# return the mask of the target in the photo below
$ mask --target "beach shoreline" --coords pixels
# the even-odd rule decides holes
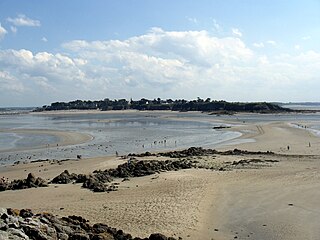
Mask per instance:
[[[9,152],[15,152],[28,150],[41,149],[48,149],[59,146],[68,146],[73,145],[80,144],[91,141],[94,137],[88,134],[71,131],[61,131],[57,130],[41,129],[9,129],[7,130],[0,130],[0,133],[8,133],[25,134],[34,135],[32,134],[41,135],[49,135],[57,137],[58,141],[57,141],[53,143],[31,147],[16,147],[12,149],[4,149],[0,150],[0,153]]]
[[[221,155],[194,158],[209,163],[239,161],[245,159],[271,160],[280,161],[264,168],[235,169],[231,171],[215,171],[203,169],[193,169],[168,172],[142,177],[132,178],[127,182],[121,182],[118,191],[109,193],[94,193],[82,188],[79,184],[51,185],[47,188],[40,188],[0,192],[0,200],[2,207],[29,208],[37,212],[47,211],[60,216],[79,215],[93,222],[104,222],[111,226],[117,227],[136,236],[144,237],[153,232],[161,232],[169,236],[180,237],[184,239],[231,239],[236,237],[240,239],[312,239],[319,234],[320,225],[316,219],[320,208],[317,203],[320,196],[319,188],[320,154],[320,138],[306,129],[292,126],[290,121],[276,121],[264,123],[244,123],[234,127],[230,130],[242,132],[242,136],[231,143],[218,145],[217,149],[223,151],[237,148],[242,150],[257,151],[270,151],[276,154],[262,155],[241,155],[237,156]],[[61,162],[44,161],[3,167],[1,173],[6,179],[23,179],[30,172],[49,181],[66,169],[70,172],[88,174],[98,169],[115,168],[118,164],[126,163],[128,159],[113,156],[107,157],[77,159]],[[236,142],[252,138],[251,142]],[[155,156],[141,159],[156,159]]]

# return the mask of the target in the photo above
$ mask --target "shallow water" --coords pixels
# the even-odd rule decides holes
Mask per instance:
[[[43,129],[76,132],[84,133],[93,136],[93,140],[85,143],[68,146],[62,146],[38,149],[18,150],[22,147],[24,148],[42,146],[46,144],[58,143],[58,138],[54,136],[45,134],[39,134],[0,132],[0,158],[2,164],[7,164],[19,160],[24,160],[31,157],[32,160],[41,159],[59,159],[74,158],[79,154],[85,157],[90,157],[110,155],[121,154],[127,154],[131,152],[139,152],[165,150],[195,146],[212,146],[236,138],[242,134],[230,131],[218,131],[213,129],[214,126],[220,126],[222,123],[213,123],[201,120],[205,114],[197,113],[190,114],[147,112],[132,112],[128,113],[118,112],[120,113],[75,114],[35,115],[31,114],[9,115],[0,116],[0,130],[7,131],[21,129]]]
[[[57,159],[76,158],[76,154],[85,157],[108,156],[115,155],[117,151],[121,155],[133,152],[160,151],[196,146],[209,147],[214,147],[224,144],[236,142],[241,133],[227,130],[213,130],[214,126],[226,125],[225,122],[230,122],[230,125],[240,125],[244,123],[263,123],[279,121],[287,121],[293,123],[306,123],[313,132],[317,133],[320,129],[320,114],[245,114],[216,116],[197,112],[189,112],[185,113],[173,112],[114,112],[116,113],[76,114],[38,114],[0,115],[0,122],[0,136],[0,164],[7,164],[15,161],[29,159],[33,160],[42,159]],[[36,148],[41,145],[58,143],[59,139],[55,136],[43,134],[16,133],[4,132],[19,129],[43,129],[83,133],[93,136],[92,140],[86,143],[67,146],[62,146],[38,149],[17,150],[22,147],[26,148],[31,147]]]

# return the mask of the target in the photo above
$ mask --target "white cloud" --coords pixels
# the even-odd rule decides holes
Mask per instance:
[[[14,33],[17,33],[17,28],[14,26],[10,26],[10,30]]]
[[[7,34],[7,30],[1,26],[1,22],[0,24],[0,40]]]
[[[239,29],[235,28],[232,28],[232,31],[233,35],[237,36],[238,37],[242,37],[242,33]]]
[[[15,25],[16,26],[24,26],[33,27],[37,27],[41,26],[41,24],[39,20],[35,20],[31,19],[26,16],[22,14],[21,14],[14,18],[7,18],[7,21]]]
[[[193,23],[195,24],[199,23],[198,22],[197,18],[191,17],[186,17],[188,21]]]
[[[216,19],[212,19],[213,23],[213,30],[217,32],[220,32],[221,31],[221,27],[219,23],[218,23]]]
[[[300,50],[301,48],[301,46],[297,44],[297,45],[294,46],[295,50]]]
[[[276,46],[276,42],[273,40],[270,40],[266,41],[266,43],[272,45],[272,46]]]
[[[302,40],[310,40],[311,38],[311,36],[306,36],[302,37]]]
[[[41,41],[45,42],[49,42],[48,41],[46,37],[42,37],[41,40]]]
[[[0,86],[1,84],[0,92],[7,91],[19,92],[23,92],[24,88],[23,84],[22,84],[14,77],[8,72],[4,71],[0,71]]]
[[[31,93],[24,96],[33,96],[38,93],[56,101],[60,100],[118,98],[122,97],[129,98],[153,97],[192,98],[199,96],[221,99],[242,101],[259,100],[289,100],[298,95],[293,94],[295,90],[301,86],[308,86],[315,91],[319,88],[318,84],[320,64],[320,53],[296,51],[290,54],[265,55],[260,51],[256,52],[248,47],[245,42],[236,37],[216,37],[205,31],[166,31],[160,28],[153,28],[144,35],[136,36],[124,40],[94,41],[90,42],[82,40],[69,41],[63,44],[64,52],[57,53],[43,52],[34,53],[28,50],[0,50],[0,67],[2,74],[6,73],[2,81],[9,87],[9,81],[13,81],[19,90]]]
[[[263,48],[264,47],[264,43],[262,42],[258,43],[253,43],[253,46],[257,48]]]

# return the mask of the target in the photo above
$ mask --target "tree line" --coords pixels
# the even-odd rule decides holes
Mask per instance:
[[[198,97],[196,100],[175,99],[177,100],[167,99],[164,100],[159,98],[153,100],[144,98],[135,101],[131,99],[129,101],[125,99],[117,99],[111,100],[107,98],[103,100],[93,101],[87,100],[79,100],[67,102],[55,102],[50,105],[46,105],[36,109],[36,111],[70,110],[92,110],[92,109],[104,111],[133,109],[142,111],[145,110],[160,110],[183,111],[191,111],[214,112],[257,112],[261,113],[280,112],[286,112],[291,111],[290,109],[281,107],[277,104],[265,102],[229,102],[221,100],[202,99]]]

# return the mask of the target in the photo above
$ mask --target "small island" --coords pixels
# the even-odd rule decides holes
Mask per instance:
[[[211,112],[218,114],[230,114],[238,112],[267,113],[278,113],[289,112],[294,111],[288,108],[284,108],[274,103],[262,102],[229,102],[221,100],[202,99],[198,97],[196,100],[175,99],[177,100],[168,99],[164,100],[159,98],[151,100],[145,98],[135,101],[131,99],[129,101],[125,99],[111,100],[107,98],[103,100],[94,101],[86,100],[79,100],[67,102],[55,102],[48,106],[46,105],[36,109],[35,111],[44,111],[67,110],[99,110],[103,111],[116,110],[123,110],[132,109],[141,111],[146,110],[167,110],[184,112],[191,111]]]

